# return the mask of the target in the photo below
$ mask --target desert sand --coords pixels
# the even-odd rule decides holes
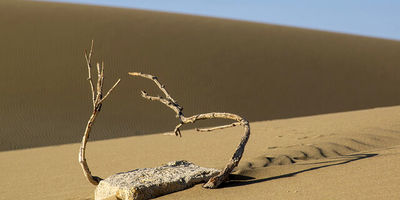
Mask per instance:
[[[400,106],[391,107],[296,118],[251,123],[252,134],[247,146],[244,156],[231,181],[225,184],[219,189],[203,189],[200,184],[187,190],[160,197],[160,199],[400,199],[400,126],[398,122]],[[182,131],[182,138],[158,134],[89,142],[87,156],[93,174],[104,178],[113,174],[138,168],[158,166],[169,161],[186,159],[199,165],[208,167],[223,168],[233,152],[243,133],[240,127],[207,133],[199,133],[193,130]],[[77,161],[78,157],[79,144],[63,145],[11,151],[0,153],[1,180],[5,180],[0,188],[2,199],[92,199],[95,187],[88,183],[83,174]]]
[[[87,74],[83,52],[89,47],[91,39],[95,40],[95,61],[104,60],[106,68],[106,89],[120,76],[121,82],[99,118],[92,139],[96,140],[164,132],[169,131],[176,123],[173,112],[158,104],[145,101],[139,95],[142,89],[152,94],[161,94],[150,81],[133,79],[126,72],[137,71],[156,75],[166,84],[174,97],[183,106],[186,115],[216,111],[236,113],[251,121],[259,121],[397,105],[400,101],[398,86],[400,82],[400,42],[380,39],[272,25],[185,15],[126,9],[25,1],[1,0],[0,5],[0,112],[0,130],[3,137],[0,141],[0,151],[79,142],[90,111],[89,88],[86,79]],[[204,126],[221,124],[217,121],[207,121]]]
[[[167,136],[162,133],[170,133],[178,122],[173,112],[159,103],[146,101],[140,97],[140,90],[145,90],[150,94],[161,94],[151,81],[130,78],[126,72],[137,71],[157,75],[184,109],[186,115],[215,111],[236,113],[250,121],[251,135],[241,162],[227,183],[221,189],[207,190],[198,185],[187,190],[163,196],[159,199],[366,199],[400,199],[400,76],[400,42],[396,41],[257,23],[139,10],[41,2],[2,0],[0,4],[0,178],[0,199],[93,199],[94,186],[87,182],[78,163],[79,144],[90,112],[90,96],[83,50],[89,48],[91,39],[95,39],[95,60],[105,60],[106,89],[120,76],[121,83],[105,103],[93,129],[87,152],[88,162],[93,174],[104,178],[113,174],[138,168],[159,166],[172,160],[188,160],[204,167],[224,168],[243,134],[242,127],[237,127],[206,133],[198,133],[192,128],[223,124],[228,121],[218,120],[198,123],[183,130],[183,137]]]

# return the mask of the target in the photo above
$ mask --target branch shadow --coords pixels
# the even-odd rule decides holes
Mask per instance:
[[[231,174],[229,178],[231,180],[221,185],[221,188],[226,188],[233,187],[242,186],[259,183],[267,181],[275,180],[276,179],[292,177],[298,174],[299,174],[328,167],[341,165],[360,160],[373,157],[379,155],[377,154],[353,154],[351,155],[343,156],[343,159],[339,160],[320,162],[301,164],[299,165],[308,165],[323,164],[325,165],[310,168],[294,172],[272,177],[262,178],[258,179],[253,177],[237,174]],[[334,163],[335,164],[331,164],[329,163]]]

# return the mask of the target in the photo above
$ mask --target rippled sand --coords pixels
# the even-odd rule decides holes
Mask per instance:
[[[400,167],[400,125],[398,121],[400,114],[400,106],[287,119],[251,123],[252,134],[241,162],[231,179],[223,188],[214,190],[204,189],[199,185],[184,191],[173,193],[159,198],[162,199],[310,199],[398,199],[400,195]],[[202,166],[220,168],[226,164],[243,134],[241,127],[206,133],[199,133],[192,130],[182,131],[183,138],[158,134],[106,140],[88,143],[88,162],[93,174],[104,178],[113,174],[138,168],[158,166],[169,161],[185,159]],[[0,179],[4,181],[0,189],[3,199],[92,199],[95,187],[86,181],[78,163],[78,154],[79,144],[63,145],[12,151],[0,153]]]

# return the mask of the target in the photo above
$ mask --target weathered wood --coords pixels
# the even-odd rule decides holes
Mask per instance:
[[[79,152],[79,157],[78,159],[83,171],[84,175],[90,183],[94,185],[98,185],[102,178],[95,176],[93,176],[88,166],[86,159],[86,148],[87,142],[89,138],[90,132],[95,120],[101,109],[103,101],[104,101],[119,83],[121,79],[118,79],[114,85],[109,89],[105,96],[103,96],[104,72],[104,62],[101,66],[97,62],[97,71],[98,79],[97,77],[96,91],[93,83],[91,73],[92,63],[91,65],[91,60],[93,53],[93,41],[92,39],[91,48],[88,54],[85,50],[85,55],[88,71],[88,80],[90,85],[92,97],[93,110],[91,115],[87,123],[84,134],[82,140]]]
[[[170,108],[176,113],[176,117],[180,120],[180,123],[175,127],[174,132],[176,136],[181,136],[181,132],[180,129],[182,125],[195,122],[198,120],[212,119],[216,118],[229,119],[236,121],[232,124],[205,129],[196,129],[199,131],[210,131],[242,125],[244,128],[244,135],[235,151],[235,152],[231,159],[224,169],[217,175],[211,178],[203,187],[208,188],[217,188],[220,184],[224,182],[228,179],[229,175],[238,164],[241,159],[246,145],[250,135],[250,126],[248,121],[238,115],[230,113],[218,112],[214,112],[194,115],[190,117],[185,117],[182,111],[183,109],[170,95],[163,84],[160,83],[157,77],[149,74],[145,74],[138,72],[129,72],[129,75],[133,76],[142,77],[153,81],[160,89],[164,93],[165,97],[157,96],[157,97],[148,95],[145,91],[142,91],[141,94],[143,98],[154,101],[158,101]]]
[[[208,132],[220,129],[223,129],[233,127],[240,125],[242,125],[238,122],[234,122],[236,123],[232,123],[227,125],[217,126],[218,127],[205,128],[196,128],[196,131],[201,132]]]

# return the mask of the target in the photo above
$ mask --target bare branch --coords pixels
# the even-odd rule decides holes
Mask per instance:
[[[196,131],[201,132],[208,132],[220,129],[223,129],[233,127],[240,125],[242,124],[240,122],[236,122],[234,123],[233,123],[226,125],[219,126],[210,128],[196,128]]]
[[[232,171],[239,163],[243,154],[245,146],[246,145],[250,135],[250,127],[249,122],[245,119],[235,114],[229,113],[216,112],[200,114],[194,115],[190,117],[185,117],[182,111],[183,109],[169,94],[165,88],[165,86],[161,84],[155,76],[149,74],[145,74],[138,72],[130,72],[129,75],[141,77],[149,79],[154,81],[161,91],[165,94],[165,98],[163,97],[159,97],[149,96],[146,92],[142,91],[142,97],[154,101],[158,101],[162,103],[173,110],[178,115],[176,116],[181,122],[175,127],[174,132],[176,136],[181,136],[181,132],[180,129],[184,124],[193,123],[199,120],[212,119],[216,118],[229,119],[236,121],[232,124],[205,129],[196,129],[199,131],[209,131],[226,128],[233,127],[238,125],[242,125],[245,129],[243,137],[234,154],[229,162],[221,173],[216,176],[211,178],[203,187],[208,188],[217,188],[221,184],[227,180],[229,175]]]
[[[100,74],[99,78],[100,76],[100,82],[99,80],[100,84],[100,89],[101,91],[99,92],[103,93],[104,78],[104,62],[102,61],[100,68],[100,73],[98,74]]]
[[[158,101],[164,104],[173,110],[177,115],[178,116],[181,111],[182,108],[178,105],[176,103],[172,102],[172,100],[164,98],[159,96],[157,97],[153,96],[149,96],[146,91],[141,91],[141,96],[146,99],[153,101]]]
[[[177,125],[174,130],[175,136],[179,136],[182,137],[181,133],[180,128],[183,124],[184,123],[181,123]]]
[[[99,103],[103,103],[103,102],[109,95],[119,83],[121,79],[118,79],[115,83],[109,90],[106,94],[100,101]]]
[[[129,72],[128,74],[133,76],[137,76],[149,79],[153,81],[155,81],[154,82],[164,94],[166,98],[167,99],[168,99],[173,103],[179,106],[180,107],[175,100],[171,97],[169,93],[166,89],[164,85],[159,82],[157,77],[149,74],[144,74],[140,72]]]
[[[93,104],[93,109],[92,114],[89,119],[86,126],[84,134],[82,140],[79,152],[79,162],[82,168],[84,175],[90,183],[94,185],[98,185],[102,178],[92,175],[87,163],[86,158],[86,148],[87,142],[89,138],[90,132],[97,116],[101,109],[102,103],[119,83],[120,79],[114,84],[104,97],[103,96],[104,69],[104,65],[103,62],[100,70],[100,63],[97,63],[97,73],[98,77],[97,82],[97,89],[95,92],[93,82],[91,76],[91,58],[93,50],[93,42],[92,40],[91,49],[88,55],[85,51],[85,57],[87,62],[88,72],[89,74],[88,79],[90,83],[91,87],[92,96]]]
[[[91,47],[89,53],[89,55],[85,49],[85,57],[87,65],[88,71],[88,78],[91,89],[92,95],[92,103],[94,108],[95,106],[95,93],[94,86],[91,75],[91,60],[93,52],[93,39],[91,42]]]
[[[102,97],[101,96],[102,92],[101,85],[102,85],[101,82],[102,76],[101,78],[100,65],[98,62],[96,64],[98,77],[97,78],[97,87],[96,91],[97,91],[96,99],[97,103]]]

